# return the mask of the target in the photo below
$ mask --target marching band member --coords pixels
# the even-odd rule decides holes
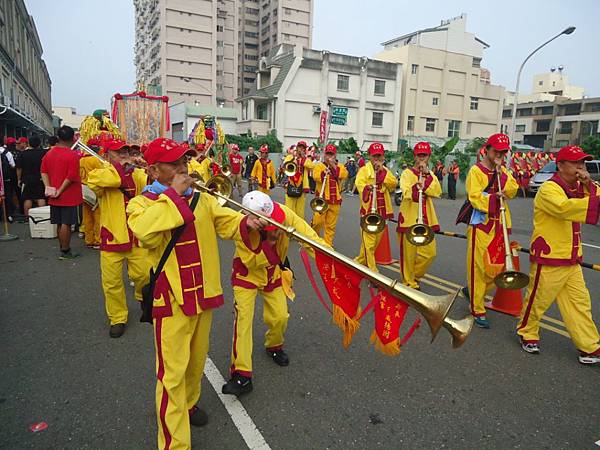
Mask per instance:
[[[236,144],[232,144],[230,147],[231,150],[228,156],[229,163],[231,168],[231,172],[230,179],[232,183],[232,190],[237,186],[239,196],[242,197],[242,168],[244,160],[243,156],[239,152],[239,146]]]
[[[275,187],[276,179],[275,169],[272,161],[268,157],[269,147],[264,143],[260,148],[260,158],[255,163],[250,177],[257,180],[258,190],[264,193],[269,194],[271,188]]]
[[[418,222],[419,188],[423,191],[423,223],[431,228],[434,232],[440,229],[432,199],[441,197],[442,190],[439,180],[428,167],[431,151],[430,144],[426,142],[418,142],[413,149],[415,162],[413,167],[405,169],[401,174],[400,183],[403,195],[399,213],[397,230],[400,247],[400,266],[404,284],[415,289],[419,289],[419,281],[424,275],[435,258],[436,254],[436,244],[435,239],[429,244],[417,247],[409,242],[406,234],[410,227]]]
[[[315,163],[312,159],[306,156],[307,145],[305,141],[299,141],[295,149],[295,156],[292,154],[286,156],[283,162],[283,167],[288,162],[292,161],[297,165],[296,173],[293,177],[288,177],[288,187],[285,198],[285,205],[293,211],[300,217],[304,219],[305,204],[306,194],[310,191],[309,175],[310,171],[314,169]]]
[[[191,156],[188,163],[188,173],[190,174],[194,172],[198,173],[201,177],[204,182],[208,182],[211,177],[211,159],[206,156],[205,148],[205,144],[196,144],[196,153],[190,152]]]
[[[503,236],[502,226],[500,220],[499,198],[501,194],[505,200],[512,199],[516,195],[518,188],[517,182],[508,170],[502,164],[510,146],[509,138],[506,134],[496,133],[488,138],[484,147],[485,154],[480,162],[475,165],[469,170],[466,181],[466,188],[468,199],[475,210],[470,220],[467,231],[467,276],[468,288],[463,290],[470,300],[471,313],[475,318],[476,325],[482,328],[489,328],[484,302],[485,293],[494,287],[494,276],[498,273],[491,273],[490,252],[502,242]],[[510,212],[506,201],[506,207],[507,228],[510,232],[511,224]],[[501,174],[502,194],[498,191],[498,170]]]
[[[312,227],[317,234],[321,235],[321,232],[324,228],[324,239],[328,245],[333,246],[334,237],[342,201],[341,189],[342,183],[348,176],[348,172],[344,165],[338,163],[336,158],[337,152],[337,148],[332,144],[328,144],[325,149],[324,161],[317,163],[313,170],[313,178],[316,182],[315,196],[319,196],[322,190],[324,199],[328,205],[327,209],[323,213],[315,212],[312,221]]]
[[[154,324],[157,378],[156,397],[156,410],[158,425],[158,448],[191,448],[190,424],[200,427],[208,422],[207,413],[195,406],[200,397],[201,381],[208,350],[212,311],[223,304],[217,235],[224,239],[241,239],[242,234],[266,225],[265,221],[254,216],[245,216],[228,208],[220,206],[213,196],[203,193],[194,195],[191,186],[195,180],[187,174],[187,155],[193,153],[170,139],[160,138],[150,142],[145,153],[150,175],[155,181],[145,189],[144,193],[131,201],[128,207],[129,225],[137,239],[148,249],[150,261],[155,268],[176,228],[185,226],[157,279],[153,295],[154,301],[152,313]],[[192,211],[190,206],[194,197],[197,203]]]
[[[579,263],[582,259],[581,223],[594,224],[598,222],[600,210],[600,199],[597,185],[592,182],[583,161],[593,159],[578,146],[568,146],[560,149],[557,155],[557,173],[540,187],[534,201],[533,235],[531,239],[530,268],[530,280],[517,330],[524,352],[539,354],[539,337],[540,319],[549,307],[556,301],[568,332],[579,353],[579,362],[583,364],[600,364],[600,335],[592,318],[590,296]]]
[[[110,140],[105,146],[109,163],[98,169],[92,171],[88,174],[87,185],[97,194],[102,212],[100,216],[101,229],[100,234],[100,262],[106,311],[110,324],[109,337],[118,338],[124,333],[128,317],[128,311],[122,273],[123,263],[127,262],[128,275],[135,285],[135,300],[142,301],[141,288],[148,282],[149,268],[147,251],[139,246],[127,224],[126,207],[131,199],[142,192],[147,180],[145,171],[133,166],[128,152],[129,148],[124,141]]]
[[[376,194],[376,212],[385,220],[393,217],[393,209],[389,192],[393,192],[397,185],[397,179],[389,169],[384,166],[384,148],[381,143],[375,142],[368,147],[369,162],[358,170],[355,184],[361,199],[360,215],[363,216],[371,212],[373,198],[371,197]],[[382,237],[383,232],[372,234],[362,231],[361,234],[362,240],[360,252],[358,256],[355,260],[359,263],[368,266],[371,270],[378,271],[374,257],[375,251]],[[373,194],[373,185],[376,184],[376,192]]]
[[[289,237],[281,230],[272,225],[267,225],[261,233],[242,233],[242,242],[236,240],[236,245],[231,282],[233,286],[235,313],[230,372],[232,378],[221,388],[224,394],[240,395],[252,391],[252,377],[253,323],[254,309],[257,293],[261,294],[264,300],[263,319],[268,328],[265,337],[265,346],[267,354],[280,366],[288,366],[289,358],[283,349],[284,337],[289,317],[286,296],[283,286],[283,275],[286,271],[291,279],[291,273],[286,268]],[[303,219],[298,216],[289,208],[271,200],[269,196],[259,191],[253,191],[244,196],[243,205],[255,211],[265,214],[284,226],[292,226],[297,231],[318,242],[324,243]]]
[[[93,210],[88,203],[84,202],[82,206],[82,229],[84,234],[85,244],[88,248],[100,249],[100,207],[98,206]],[[90,172],[103,166],[101,161],[97,158],[85,152],[80,159],[80,175],[82,184],[87,185],[87,179]],[[87,144],[89,147],[98,152],[100,144],[98,138],[90,138]]]

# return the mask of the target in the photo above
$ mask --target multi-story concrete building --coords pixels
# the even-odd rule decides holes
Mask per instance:
[[[599,136],[600,108],[600,97],[575,100],[557,97],[551,102],[535,102],[518,104],[515,125],[514,144],[526,144],[547,151],[555,151],[568,144],[580,145],[587,136]],[[503,132],[508,132],[511,123],[512,105],[504,105],[503,116],[501,128]]]
[[[375,59],[401,63],[403,72],[402,99],[400,121],[400,135],[411,145],[420,140],[442,143],[450,137],[458,136],[463,140],[493,134],[500,129],[504,91],[504,87],[490,84],[490,72],[481,68],[483,51],[490,46],[466,30],[466,14],[443,22],[439,26],[413,32],[383,43],[384,50],[376,55]]]
[[[520,104],[525,103],[547,101],[552,102],[555,98],[560,97],[568,99],[582,99],[584,96],[584,88],[570,84],[568,77],[564,72],[563,66],[559,66],[557,71],[553,67],[549,73],[538,74],[534,76],[532,84],[532,89],[530,94],[524,94],[520,93],[518,103]],[[505,104],[514,104],[515,92],[506,92],[505,99]]]
[[[382,142],[387,149],[397,150],[398,126],[400,122],[400,101],[402,82],[402,65],[358,57],[313,50],[285,44],[281,44],[271,50],[270,56],[260,58],[256,85],[249,94],[238,99],[240,110],[237,132],[264,135],[273,130],[286,147],[300,140],[315,142],[319,139],[321,112],[327,110],[332,116],[329,134],[329,141],[354,137],[360,146],[365,148],[374,141]]]
[[[136,35],[135,60],[138,83],[146,85],[151,92],[169,96],[172,102],[196,102],[207,105],[230,107],[234,105],[234,99],[250,89],[254,82],[258,58],[261,53],[266,54],[276,43],[287,42],[310,46],[312,25],[312,0],[185,0],[134,0],[136,19]]]
[[[34,133],[53,133],[51,105],[51,81],[44,61],[42,57],[43,51],[33,18],[28,13],[23,0],[0,0],[0,136],[12,136],[17,137],[30,135]]]
[[[60,120],[62,125],[66,125],[71,127],[77,131],[86,116],[84,115],[77,114],[76,108],[73,107],[53,106],[53,112]]]

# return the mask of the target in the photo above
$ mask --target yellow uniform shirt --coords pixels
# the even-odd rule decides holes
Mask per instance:
[[[417,183],[419,178],[418,171],[412,168],[408,168],[403,171],[400,178],[400,184],[403,195],[399,213],[397,231],[400,232],[406,232],[413,225],[417,224],[418,212],[418,192]],[[427,176],[423,176],[423,223],[430,226],[435,231],[439,231],[440,227],[433,203],[432,198],[439,198],[442,192],[442,188],[436,176],[430,171]]]
[[[297,171],[297,175],[293,177],[288,177],[290,183],[295,186],[302,186],[304,192],[309,192],[309,177],[310,171],[314,169],[316,163],[307,157],[294,159],[293,155],[289,155],[284,158],[283,164],[293,160],[297,165],[298,169]]]
[[[199,173],[205,183],[211,178],[212,174],[210,169],[211,159],[206,157],[200,162],[193,158],[189,160],[188,167],[188,174],[195,172]]]
[[[274,166],[272,160],[266,160],[266,162],[260,158],[255,162],[255,163],[251,173],[251,177],[258,179],[258,185],[264,189],[270,189],[274,187],[276,182],[276,178]]]
[[[594,224],[598,223],[600,199],[595,185],[591,184],[591,191],[579,183],[574,189],[570,187],[556,174],[549,180],[542,184],[534,200],[534,227],[531,241],[530,260],[541,265],[559,266],[572,265],[576,264],[582,260],[581,229],[581,223]]]
[[[324,198],[328,204],[342,204],[341,187],[341,182],[348,177],[348,171],[343,165],[338,163],[336,173],[330,173],[327,179],[327,184],[324,190]],[[327,166],[320,161],[315,167],[312,175],[316,183],[316,188],[315,192],[319,195],[321,191],[325,177]]]
[[[132,235],[127,225],[126,207],[130,199],[141,193],[147,181],[147,175],[143,169],[136,169],[126,173],[121,165],[117,164],[104,164],[101,168],[93,170],[88,174],[87,185],[96,193],[102,213],[100,217],[100,234],[101,240],[100,247],[101,251],[129,251],[135,243]]]
[[[80,175],[82,184],[87,184],[87,180],[89,173],[93,170],[103,167],[103,163],[97,158],[86,154],[80,160]]]
[[[377,208],[377,212],[385,219],[393,218],[393,209],[391,201],[390,194],[397,186],[397,179],[388,168],[384,167],[377,175],[377,198],[376,202]],[[372,197],[371,195],[372,187],[375,181],[375,175],[373,166],[370,161],[360,168],[357,174],[355,184],[360,196],[361,202],[360,215],[363,216],[371,211],[372,203]]]

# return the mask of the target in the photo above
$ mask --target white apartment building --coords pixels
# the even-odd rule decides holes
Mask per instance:
[[[52,106],[52,112],[61,119],[61,125],[66,125],[71,127],[76,130],[78,130],[86,115],[82,115],[78,114],[75,107],[66,106]]]
[[[312,0],[134,0],[136,20],[135,64],[137,82],[145,86],[149,93],[167,95],[172,103],[185,102],[224,107],[234,107],[234,100],[254,83],[259,54],[268,52],[275,43],[286,41],[308,46],[311,42],[312,26]]]
[[[503,105],[504,87],[490,84],[490,71],[481,67],[483,51],[490,46],[466,30],[466,14],[443,22],[438,26],[413,32],[383,43],[384,50],[375,55],[375,59],[400,63],[403,71],[400,124],[400,136],[411,145],[422,139],[441,144],[451,137],[458,136],[463,140],[470,140],[476,137],[487,136],[499,131]]]
[[[519,96],[518,104],[539,102],[544,101],[552,102],[557,98],[571,99],[576,100],[584,98],[585,91],[583,87],[575,86],[570,84],[568,77],[564,72],[563,66],[558,66],[558,72],[555,68],[551,68],[550,72],[535,75],[533,79],[531,93],[527,94],[520,93]],[[505,105],[514,104],[515,93],[508,91],[505,97]]]
[[[402,80],[402,65],[358,57],[308,49],[290,45],[282,44],[272,50],[269,56],[260,59],[256,85],[249,94],[238,99],[239,109],[238,133],[267,134],[273,130],[286,147],[301,140],[316,142],[319,137],[321,111],[326,110],[333,114],[329,135],[329,141],[354,137],[362,149],[366,149],[370,143],[377,141],[383,143],[386,149],[397,150]]]

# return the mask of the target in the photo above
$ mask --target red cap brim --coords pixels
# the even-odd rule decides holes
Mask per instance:
[[[169,163],[174,162],[178,160],[185,155],[194,156],[197,154],[193,149],[188,149],[183,147],[179,147],[178,149],[166,152],[154,162],[156,163],[160,162]]]
[[[557,159],[557,162],[567,161],[574,162],[582,161],[583,160],[588,161],[593,160],[593,156],[585,153],[579,153],[581,154],[574,155],[570,155],[566,158],[564,157],[560,159]]]
[[[285,214],[283,210],[279,205],[278,203],[274,202],[274,207],[273,211],[270,216],[271,218],[272,219],[281,224],[285,221]],[[270,231],[278,229],[276,226],[272,225],[268,225],[264,227],[265,232],[266,231]]]

